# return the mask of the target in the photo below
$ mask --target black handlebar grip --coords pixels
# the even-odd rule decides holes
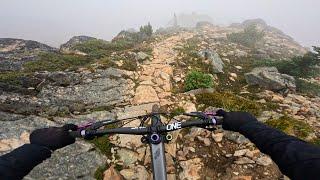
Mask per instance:
[[[216,124],[214,125],[222,125],[223,121],[223,117],[221,116],[215,116]]]
[[[79,131],[69,131],[69,135],[75,138],[82,138],[81,132]]]

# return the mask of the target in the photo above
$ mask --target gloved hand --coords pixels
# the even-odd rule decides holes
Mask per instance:
[[[32,132],[30,136],[30,140],[31,144],[35,144],[47,147],[51,150],[53,151],[57,149],[61,148],[74,143],[75,142],[75,138],[69,135],[69,130],[73,130],[73,131],[77,130],[77,126],[73,124],[67,124],[62,127],[52,127],[40,129],[38,129]]]
[[[240,127],[248,123],[257,121],[257,120],[254,116],[249,113],[245,112],[227,112],[221,109],[216,112],[217,116],[221,116],[225,119],[223,119],[222,128],[226,130],[230,130],[232,131],[239,132]]]

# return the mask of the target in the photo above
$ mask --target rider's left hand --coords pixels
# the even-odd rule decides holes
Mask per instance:
[[[52,127],[40,129],[38,129],[32,132],[30,136],[30,140],[31,144],[35,144],[47,147],[51,150],[53,151],[57,149],[61,148],[74,143],[75,142],[75,138],[69,135],[69,130],[73,130],[73,131],[77,130],[77,126],[73,124],[67,124],[62,127]]]

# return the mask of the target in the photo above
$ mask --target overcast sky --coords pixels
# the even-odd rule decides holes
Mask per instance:
[[[172,17],[174,13],[188,13],[195,12],[208,15],[212,17],[217,24],[227,24],[253,18],[262,18],[270,25],[275,26],[291,36],[297,41],[306,46],[316,45],[320,46],[320,0],[156,0],[49,0],[0,0],[0,37],[7,37],[29,39],[36,40],[54,46],[58,46],[70,38],[75,35],[87,35],[109,40],[123,29],[133,28],[137,28],[141,25],[149,22],[156,27],[165,26]]]

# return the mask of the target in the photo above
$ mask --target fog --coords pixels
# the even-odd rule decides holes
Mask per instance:
[[[29,39],[36,40],[57,47],[62,43],[66,41],[74,35],[86,35],[109,40],[117,34],[120,30],[131,28],[136,28],[149,22],[156,28],[166,26],[175,13],[190,13],[195,12],[208,15],[212,18],[215,24],[223,25],[227,25],[234,22],[240,22],[247,19],[258,18],[264,19],[267,23],[280,29],[300,43],[305,46],[320,45],[320,13],[319,9],[320,5],[320,0],[210,0],[134,0],[46,0],[0,0],[0,37],[7,37]]]

